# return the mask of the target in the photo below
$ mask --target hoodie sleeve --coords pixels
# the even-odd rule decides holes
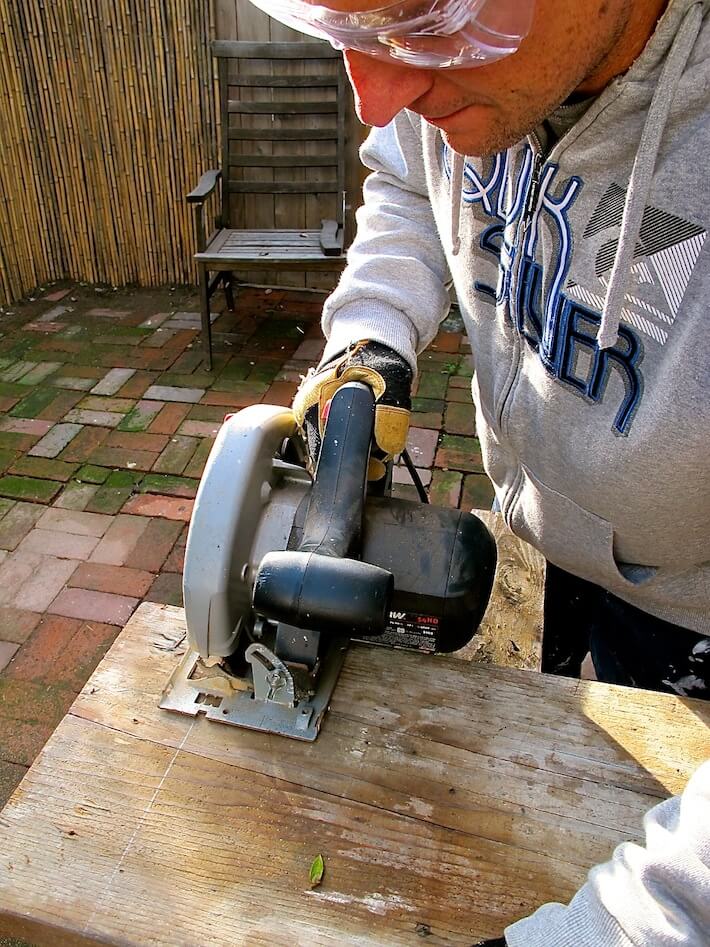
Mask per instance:
[[[695,947],[707,947],[710,943],[710,764],[710,760],[700,767],[689,782],[683,795],[665,801],[647,813],[644,820],[646,847],[625,842],[616,849],[610,861],[591,870],[586,883],[568,905],[545,904],[531,916],[508,927],[505,932],[509,947]]]
[[[416,372],[416,357],[433,339],[449,308],[447,264],[427,191],[420,124],[403,111],[386,127],[373,129],[361,150],[361,161],[372,171],[364,184],[364,203],[357,213],[357,235],[348,253],[348,263],[337,288],[326,302],[323,315],[323,329],[328,341],[323,359],[337,355],[352,342],[365,339],[381,342],[401,354]]]

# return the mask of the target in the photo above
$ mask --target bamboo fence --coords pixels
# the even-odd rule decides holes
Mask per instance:
[[[217,127],[212,65],[208,45],[213,29],[210,0],[0,0],[0,302],[11,303],[38,285],[59,278],[124,285],[134,283],[146,286],[193,282],[193,220],[183,199],[204,170],[215,166]]]

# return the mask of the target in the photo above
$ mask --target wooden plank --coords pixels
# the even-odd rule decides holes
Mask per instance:
[[[237,75],[230,77],[229,84],[239,87],[255,87],[259,88],[270,87],[287,88],[291,89],[298,88],[314,88],[337,87],[337,77],[328,75],[257,75],[251,76]]]
[[[335,160],[329,156],[322,155],[312,156],[288,154],[267,156],[257,155],[238,155],[230,158],[229,165],[233,167],[277,167],[281,168],[316,167],[331,167],[335,165]]]
[[[532,866],[524,854],[508,870],[497,864],[500,847],[368,806],[358,805],[286,781],[251,773],[186,752],[178,752],[71,717],[62,724],[21,792],[25,800],[19,812],[12,801],[4,813],[0,837],[9,842],[0,865],[0,887],[5,927],[39,939],[40,923],[60,924],[81,943],[86,936],[112,944],[195,945],[411,944],[418,923],[424,922],[454,943],[463,943],[468,930],[489,930],[514,910],[531,903],[527,878]],[[308,884],[308,866],[317,852],[325,852],[331,884],[312,891]],[[559,882],[570,884],[570,869],[547,859],[546,881],[537,888],[550,896]],[[483,872],[487,875],[487,898],[471,902],[470,891]],[[416,864],[403,852],[402,831],[407,832],[419,851]],[[46,792],[59,785],[65,789],[48,804]],[[425,905],[421,891],[429,886],[436,899]],[[33,928],[19,927],[28,913],[35,921]],[[497,905],[493,917],[483,915],[493,901]],[[520,895],[503,890],[513,880]],[[28,865],[20,853],[31,853]]]
[[[534,768],[544,783],[550,772],[584,780],[593,795],[614,786],[660,798],[680,790],[694,769],[710,752],[710,706],[705,703],[642,690],[560,678],[524,670],[483,666],[444,656],[430,657],[386,649],[352,646],[330,707],[335,715],[357,723],[440,744]],[[175,664],[170,652],[181,651],[185,633],[183,610],[145,604],[134,615],[97,677],[83,692],[71,712],[89,704],[94,708],[91,719],[106,721],[124,705],[126,719],[140,698],[138,691],[156,697],[140,702],[143,714],[152,702],[156,708],[149,718],[151,726],[172,726],[173,716],[156,709],[164,680],[147,680],[159,668],[168,675]],[[273,738],[284,751],[290,746],[297,747],[297,761],[329,743],[321,739],[307,747]],[[199,734],[211,740],[215,731],[229,740],[248,738],[245,731],[235,737],[232,729],[208,724]],[[115,683],[120,665],[129,668],[136,687],[129,694]],[[606,813],[600,809],[595,815],[603,825]],[[131,730],[129,719],[122,720],[121,728]],[[527,787],[532,773],[527,770],[524,781]]]
[[[225,188],[229,193],[238,194],[316,194],[332,192],[337,192],[337,181],[327,181],[309,182],[305,181],[301,182],[286,181],[276,182],[230,181],[226,183]]]
[[[268,128],[250,129],[229,127],[228,138],[233,141],[269,140],[274,141],[288,140],[293,141],[311,141],[336,140],[338,136],[337,128],[325,128],[312,130],[293,128]]]
[[[576,702],[563,686],[562,694],[552,693],[527,671],[515,678],[460,661],[353,647],[327,723],[328,737],[304,748],[302,744],[278,740],[279,760],[257,752],[264,735],[208,724],[196,734],[197,744],[184,743],[195,752],[272,775],[301,780],[326,792],[414,814],[430,822],[585,864],[570,842],[580,835],[601,854],[621,830],[638,835],[641,815],[663,792],[658,783],[624,764],[623,755],[599,735],[596,727],[582,727],[589,744],[569,745],[575,758],[586,751],[596,755],[588,773],[580,775],[580,763],[575,763],[571,772],[560,772],[564,761],[556,762],[538,785],[531,779],[529,735],[545,728],[541,756],[578,737],[579,720],[553,722],[562,708],[565,716]],[[112,717],[124,732],[147,733],[169,746],[174,746],[183,720],[156,709],[163,683],[172,670],[169,641],[178,642],[175,651],[182,651],[182,613],[141,612],[102,676],[92,682],[94,693],[84,692],[72,712],[108,725]],[[428,680],[427,702],[415,700],[410,709],[403,704],[410,690],[394,705],[407,716],[400,724],[382,717],[384,689],[377,682],[393,657],[396,671],[413,672],[415,688],[428,673],[436,678],[433,694]],[[453,741],[409,733],[431,715],[430,701],[441,701],[443,721],[453,700],[446,685],[457,687],[467,724],[458,725],[461,712],[453,714]],[[116,699],[105,685],[121,664],[131,668],[131,694]],[[540,723],[530,723],[530,703],[543,695],[553,703]],[[511,715],[509,737],[500,734],[501,709],[511,700],[517,701],[520,713]],[[378,695],[374,704],[360,691],[361,675],[372,672]],[[327,761],[335,746],[356,748],[356,752],[341,753],[335,769]],[[601,765],[616,769],[610,781],[599,781],[596,769]],[[552,824],[564,837],[548,839]],[[475,720],[479,733],[463,733]],[[159,667],[164,678],[151,680]],[[630,785],[630,777],[639,775],[638,783]],[[489,745],[492,736],[499,740],[494,748]]]
[[[169,714],[156,708],[160,693],[185,641],[182,610],[142,605],[104,660],[0,817],[0,929],[42,944],[394,944],[418,944],[417,925],[428,925],[431,945],[468,945],[549,900],[566,900],[582,881],[589,865],[608,855],[617,840],[640,836],[642,812],[657,799],[680,789],[707,752],[710,709],[702,702],[597,684],[368,648],[352,648],[319,741],[306,745]],[[307,866],[318,851],[326,858],[324,885],[310,891]]]
[[[232,230],[225,233],[222,246],[241,245],[245,243],[252,243],[256,245],[262,244],[267,240],[272,241],[274,245],[283,244],[287,245],[311,241],[315,245],[318,241],[318,231],[280,230],[275,231],[249,230]]]
[[[334,277],[344,269],[346,256],[339,258],[302,254],[281,260],[276,253],[262,258],[257,255],[233,258],[231,260],[208,257],[203,261],[230,271],[241,271],[251,269],[258,271],[258,275],[263,277],[265,271],[273,271],[274,266],[282,265],[290,272],[298,273],[314,271],[323,271],[331,273]]]
[[[237,39],[237,10],[234,0],[215,0],[215,26],[216,36],[221,39]]]
[[[296,48],[292,42],[285,43],[234,41],[216,40],[211,45],[212,54],[217,58],[238,58],[271,60],[272,59],[337,59],[341,58],[341,53],[333,48],[326,42],[302,42]],[[238,27],[242,33],[244,24],[243,15]]]
[[[332,114],[338,112],[338,102],[320,100],[312,102],[280,101],[262,102],[249,102],[230,100],[228,104],[228,112],[234,114],[283,114],[287,115],[302,114]]]

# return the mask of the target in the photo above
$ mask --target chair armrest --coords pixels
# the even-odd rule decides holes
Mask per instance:
[[[212,169],[203,174],[196,188],[191,191],[186,197],[187,203],[199,204],[204,203],[216,187],[222,176],[221,170]]]
[[[344,242],[344,234],[343,229],[336,220],[322,220],[319,239],[321,248],[325,256],[341,256],[343,252]]]

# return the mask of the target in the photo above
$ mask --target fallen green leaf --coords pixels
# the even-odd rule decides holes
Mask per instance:
[[[312,888],[316,887],[320,885],[324,874],[325,867],[323,858],[320,853],[313,861],[311,865],[309,874],[310,884]]]

